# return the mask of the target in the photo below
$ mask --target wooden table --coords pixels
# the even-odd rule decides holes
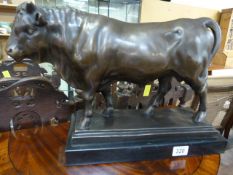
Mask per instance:
[[[172,174],[173,175],[178,174],[187,175],[191,174],[200,175],[212,175],[217,174],[220,162],[220,155],[212,155],[183,158],[174,158],[162,160],[119,163],[105,164],[81,166],[66,167],[63,163],[64,161],[64,148],[66,144],[67,135],[69,124],[65,123],[58,126],[48,126],[38,130],[36,129],[32,129],[22,130],[15,133],[15,136],[8,132],[1,134],[0,139],[0,175],[12,175],[16,174],[25,175],[124,175],[122,174],[131,175],[139,175],[143,174],[148,175]]]

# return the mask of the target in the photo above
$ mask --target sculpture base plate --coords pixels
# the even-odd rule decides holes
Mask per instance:
[[[129,110],[115,110],[112,117],[106,119],[102,114],[94,113],[89,130],[80,130],[80,122],[83,115],[83,111],[79,111],[72,115],[71,124],[67,144],[65,151],[66,159],[66,165],[74,165],[93,164],[119,162],[133,161],[158,159],[174,157],[175,156],[187,156],[211,154],[221,153],[225,150],[227,143],[226,139],[220,135],[218,131],[210,125],[204,122],[198,123],[193,122],[192,118],[193,114],[190,110],[178,108],[176,109],[156,109],[154,117],[146,118],[143,111]]]

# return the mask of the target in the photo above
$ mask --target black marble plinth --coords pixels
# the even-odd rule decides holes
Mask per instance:
[[[154,116],[147,119],[142,111],[130,110],[115,110],[112,118],[105,118],[102,114],[94,113],[89,130],[80,130],[80,120],[83,115],[83,111],[80,111],[72,115],[72,117],[68,140],[65,152],[66,156],[66,165],[73,165],[92,164],[118,162],[146,160],[169,158],[173,156],[173,148],[179,146],[189,146],[188,154],[183,156],[203,155],[207,154],[220,153],[224,152],[227,142],[220,134],[219,132],[210,125],[204,122],[202,123],[195,123],[192,119],[193,114],[190,110],[177,108],[178,109],[157,109]]]

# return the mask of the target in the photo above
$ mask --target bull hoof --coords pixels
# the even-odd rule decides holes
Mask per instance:
[[[112,116],[114,111],[113,107],[109,107],[103,111],[103,112],[104,117],[108,117],[107,118]]]
[[[144,114],[145,114],[146,117],[152,117],[154,114],[155,110],[153,106],[149,106],[151,107],[148,107]]]
[[[179,103],[178,107],[183,108],[185,107],[185,104],[183,103]]]
[[[198,122],[202,122],[205,118],[207,114],[207,112],[203,111],[198,111],[194,116],[194,121],[198,123]]]
[[[81,130],[85,130],[89,129],[91,121],[91,119],[89,118],[84,118],[81,122],[80,130],[81,128]]]

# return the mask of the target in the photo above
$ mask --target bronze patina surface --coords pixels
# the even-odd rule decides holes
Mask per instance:
[[[108,112],[112,112],[112,104],[110,95],[109,84],[115,81],[126,81],[138,84],[144,84],[152,81],[158,78],[160,84],[158,92],[152,104],[146,111],[146,115],[151,115],[155,107],[159,105],[161,100],[170,87],[171,77],[174,76],[179,80],[188,83],[199,97],[200,101],[199,108],[194,117],[195,121],[202,121],[206,115],[206,94],[207,86],[206,81],[208,74],[208,67],[212,58],[219,48],[221,39],[221,33],[219,25],[213,20],[208,18],[190,19],[178,19],[173,21],[158,23],[131,24],[112,19],[99,15],[90,14],[73,9],[69,7],[59,8],[54,8],[38,7],[31,3],[23,3],[17,9],[17,13],[14,22],[11,35],[8,41],[7,49],[7,53],[16,60],[19,61],[26,57],[41,62],[50,62],[55,65],[63,78],[75,88],[84,90],[83,97],[85,100],[85,112],[82,122],[81,129],[86,129],[89,125],[93,111],[91,106],[95,92],[99,91],[103,93],[107,102]]]

